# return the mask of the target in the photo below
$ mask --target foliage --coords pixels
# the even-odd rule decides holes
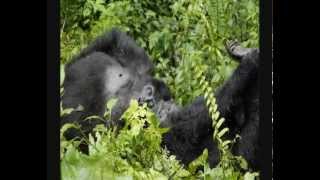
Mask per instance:
[[[65,130],[71,127],[80,128],[77,124],[68,124],[61,128],[61,170],[63,179],[220,179],[254,179],[257,174],[248,172],[246,161],[241,157],[233,156],[229,150],[237,139],[229,140],[222,138],[229,129],[223,126],[224,119],[219,117],[213,92],[231,74],[237,63],[231,60],[224,48],[224,42],[229,39],[238,39],[245,46],[258,47],[258,0],[153,0],[60,0],[61,50],[61,95],[63,95],[63,64],[67,63],[83,48],[98,36],[114,27],[118,28],[126,32],[136,40],[140,46],[146,50],[156,67],[154,76],[163,80],[169,87],[177,103],[183,105],[187,104],[199,95],[204,95],[213,123],[214,132],[213,140],[217,141],[221,157],[221,161],[216,168],[210,169],[207,163],[207,150],[187,167],[184,167],[164,149],[160,148],[161,134],[166,131],[159,127],[155,116],[144,106],[140,107],[133,101],[123,117],[126,121],[125,127],[116,134],[117,129],[107,129],[98,125],[88,139],[80,139],[67,141],[62,135]],[[89,155],[83,154],[77,149],[82,140],[89,144]],[[104,118],[110,116],[112,107],[117,101],[108,103]],[[65,109],[61,108],[61,117],[70,114],[74,109]],[[203,166],[203,172],[196,171],[199,166]],[[144,129],[145,123],[149,125]]]
[[[73,140],[67,141],[62,134],[69,128],[79,128],[79,126],[72,124],[65,124],[61,129],[60,139],[61,143],[60,150],[62,179],[68,180],[72,179],[200,179],[242,179],[246,180],[253,179],[258,174],[248,172],[244,174],[239,170],[247,170],[246,164],[245,160],[240,157],[236,157],[231,155],[226,145],[228,141],[223,141],[219,142],[219,148],[222,152],[223,156],[222,160],[217,167],[210,169],[207,161],[208,151],[204,150],[203,154],[197,159],[190,163],[187,169],[177,161],[173,155],[169,155],[168,150],[161,148],[161,140],[162,134],[168,131],[168,129],[159,127],[159,122],[154,113],[147,108],[146,104],[139,106],[137,101],[132,100],[129,107],[122,116],[125,122],[124,126],[117,134],[117,129],[110,128],[108,129],[102,125],[97,125],[92,134],[89,134],[89,138],[84,140],[89,145],[89,154],[84,154],[77,149],[82,140]],[[213,138],[220,139],[223,135],[225,131],[222,130]],[[196,172],[199,166],[204,167],[204,171]],[[215,127],[218,131],[218,127],[223,123],[220,120]]]
[[[148,110],[146,105],[139,106],[137,101],[131,101],[130,106],[122,117],[125,121],[125,125],[117,135],[116,129],[106,129],[103,125],[99,125],[94,129],[94,134],[90,134],[87,140],[89,147],[89,154],[87,155],[80,152],[77,148],[80,142],[74,141],[71,143],[67,141],[61,136],[61,152],[63,152],[61,158],[61,170],[63,179],[168,179],[169,176],[173,179],[179,179],[183,177],[192,177],[192,175],[181,166],[174,156],[170,156],[166,150],[161,148],[161,135],[168,130],[159,127],[159,122],[156,118],[155,114]],[[61,134],[70,127],[75,127],[71,124],[67,124],[62,127]],[[148,123],[148,127],[144,126]]]

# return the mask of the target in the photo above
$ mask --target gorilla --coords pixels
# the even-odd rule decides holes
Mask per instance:
[[[131,99],[136,99],[140,103],[146,103],[158,116],[161,126],[171,128],[168,132],[163,135],[163,145],[179,160],[186,165],[196,158],[207,148],[209,153],[209,163],[212,168],[219,162],[219,152],[216,144],[212,139],[213,130],[212,123],[204,98],[199,96],[192,104],[182,107],[175,104],[165,83],[159,79],[155,79],[152,75],[154,67],[144,50],[137,45],[134,40],[124,33],[113,28],[110,32],[99,37],[90,45],[81,52],[69,63],[65,67],[64,94],[62,98],[63,108],[77,108],[81,106],[83,110],[75,111],[61,119],[61,126],[67,123],[78,122],[81,126],[81,135],[77,129],[69,129],[64,136],[69,139],[89,133],[98,123],[105,123],[99,120],[82,121],[86,117],[94,115],[103,116],[106,102],[113,97],[118,99],[111,116],[113,122],[121,127],[121,115],[128,107]],[[259,52],[258,48],[242,48],[238,42],[226,43],[226,48],[231,57],[238,61],[239,65],[228,80],[215,93],[219,112],[226,120],[225,124],[230,130],[229,135],[232,139],[237,133],[242,137],[232,148],[234,155],[242,155],[253,169],[258,169],[257,157],[259,148],[258,136],[259,132],[259,105],[258,82]]]

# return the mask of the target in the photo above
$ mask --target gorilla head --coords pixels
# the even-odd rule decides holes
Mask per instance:
[[[113,29],[110,33],[100,37],[85,49],[68,64],[66,65],[65,70],[66,77],[63,85],[65,92],[62,98],[63,107],[77,108],[80,104],[83,107],[84,111],[74,111],[72,114],[62,118],[61,123],[62,125],[68,122],[77,122],[82,125],[83,132],[90,132],[95,125],[102,122],[98,120],[83,121],[84,118],[93,115],[97,115],[102,116],[105,111],[105,105],[108,100],[112,98],[118,98],[117,103],[113,109],[111,117],[113,121],[117,121],[128,106],[131,99],[136,99],[141,103],[145,103],[157,113],[159,108],[163,107],[164,102],[171,102],[171,96],[168,88],[165,83],[152,77],[153,65],[142,48],[138,47],[136,43],[128,36],[124,33]],[[71,138],[79,135],[73,130],[66,134]]]

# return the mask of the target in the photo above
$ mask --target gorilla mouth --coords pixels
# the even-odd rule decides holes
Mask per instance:
[[[143,105],[145,102],[147,104],[148,108],[153,109],[155,106],[155,100],[153,99],[146,99],[142,97],[140,97],[136,100],[138,100],[139,105]]]

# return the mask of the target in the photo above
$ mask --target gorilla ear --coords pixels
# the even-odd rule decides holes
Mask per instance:
[[[155,91],[153,86],[151,85],[147,85],[143,87],[143,92],[145,98],[146,96],[147,100],[149,98],[153,98]]]

